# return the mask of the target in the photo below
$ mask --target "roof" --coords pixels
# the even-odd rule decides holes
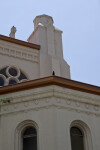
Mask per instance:
[[[100,87],[92,85],[91,85],[84,83],[78,82],[73,80],[67,79],[61,77],[55,76],[49,76],[51,77],[47,77],[33,80],[28,81],[21,83],[10,85],[2,87],[0,87],[0,95],[11,93],[18,92],[20,91],[32,89],[42,87],[53,85],[56,85],[62,87],[71,89],[84,92],[93,94],[98,95],[100,95]]]
[[[40,45],[38,45],[31,43],[20,40],[9,37],[2,35],[0,35],[0,40],[2,40],[16,44],[23,46],[29,47],[32,48],[39,50],[40,50]]]

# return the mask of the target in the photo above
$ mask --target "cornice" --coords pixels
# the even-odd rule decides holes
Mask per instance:
[[[34,89],[32,89],[20,92],[13,93],[2,95],[0,97],[0,104],[3,105],[8,104],[10,99],[11,104],[12,103],[17,103],[33,100],[46,99],[44,98],[54,97],[62,99],[65,99],[74,100],[78,102],[86,103],[90,104],[88,103],[95,105],[100,105],[100,97],[96,95],[91,94],[93,95],[86,93],[88,94],[78,91],[72,90],[67,88],[63,88],[55,85],[50,85],[52,86],[38,88]]]
[[[54,107],[58,109],[64,109],[70,111],[75,111],[78,113],[85,113],[89,115],[91,114],[92,115],[100,116],[100,101],[99,96],[94,95],[94,97],[93,98],[91,94],[86,94],[82,92],[76,92],[75,94],[74,90],[65,89],[61,87],[55,86],[50,86],[46,87],[20,92],[14,93],[2,96],[0,96],[0,115],[8,115],[11,113],[15,114],[23,112],[34,111],[38,111],[41,109],[48,109],[52,107]]]
[[[40,45],[38,45],[27,42],[20,40],[9,37],[2,35],[0,35],[0,40],[6,41],[12,43],[20,45],[27,47],[33,48],[39,50],[40,50]]]
[[[11,43],[11,45],[8,45],[6,42],[6,44],[2,41],[0,41],[0,53],[1,55],[5,55],[9,57],[13,57],[19,59],[28,61],[38,63],[39,59],[39,51],[38,51],[35,49],[21,46],[17,45],[15,46],[14,44],[13,47]]]
[[[100,95],[100,87],[94,86],[95,85],[91,85],[84,83],[79,82],[72,80],[63,78],[56,76],[49,76],[51,77],[47,77],[38,79],[25,82],[17,84],[7,86],[3,87],[0,88],[0,95],[11,93],[13,93],[26,90],[37,88],[42,87],[53,85],[55,85],[66,88],[71,89],[78,91],[84,92],[96,95]]]

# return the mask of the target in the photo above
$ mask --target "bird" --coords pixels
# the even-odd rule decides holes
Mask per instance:
[[[53,77],[55,74],[54,70],[52,73]]]

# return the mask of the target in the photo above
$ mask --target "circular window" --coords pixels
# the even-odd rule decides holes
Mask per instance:
[[[13,68],[10,68],[9,70],[9,74],[12,76],[17,76],[17,70]]]
[[[19,77],[20,75],[20,70],[18,68],[12,67],[8,67],[6,70],[7,75],[10,77]]]
[[[9,85],[18,83],[26,81],[27,79],[26,75],[18,68],[14,66],[9,66],[2,68],[0,71],[0,87],[4,86],[5,85]]]

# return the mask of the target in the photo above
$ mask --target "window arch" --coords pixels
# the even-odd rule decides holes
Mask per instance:
[[[15,141],[14,150],[38,150],[38,127],[36,123],[34,121],[30,120],[26,120],[24,121],[17,125],[19,126],[16,127],[15,134]]]
[[[93,147],[92,142],[90,129],[87,124],[80,120],[76,120],[72,122],[70,128],[70,132],[71,146],[72,149],[70,150],[77,150],[75,149],[80,150],[93,150]]]

